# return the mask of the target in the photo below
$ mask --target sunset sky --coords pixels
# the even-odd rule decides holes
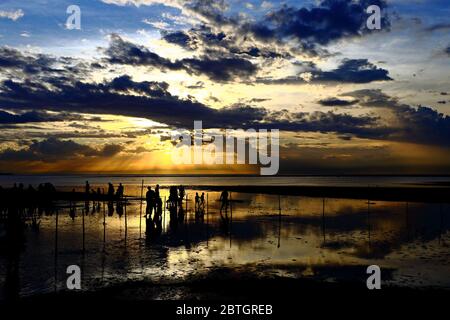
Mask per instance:
[[[46,0],[18,1],[2,0],[0,4],[0,173],[177,173],[256,173],[255,168],[247,166],[175,166],[170,159],[175,146],[170,137],[173,130],[192,127],[195,120],[202,120],[207,135],[225,129],[280,129],[280,174],[450,174],[450,5],[448,0],[396,0],[250,1],[224,0]],[[368,30],[366,7],[374,4],[382,7],[382,30]],[[67,7],[75,4],[81,8],[81,30],[70,30],[66,27]]]

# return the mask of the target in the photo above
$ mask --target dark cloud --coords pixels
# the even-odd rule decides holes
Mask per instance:
[[[225,25],[234,24],[236,23],[235,19],[224,16],[223,12],[227,10],[228,6],[225,0],[217,0],[213,1],[209,0],[193,0],[191,1],[185,1],[185,8],[189,10],[195,14],[195,15],[200,16],[203,20],[207,20],[208,22],[218,26]]]
[[[445,49],[445,53],[450,56],[450,46],[449,46]]]
[[[111,91],[128,92],[133,92],[153,97],[169,97],[172,95],[167,91],[169,86],[167,82],[158,82],[150,81],[134,82],[129,75],[125,75],[115,78],[108,84],[109,88],[106,89]]]
[[[419,143],[435,145],[440,145],[450,147],[450,117],[443,114],[429,107],[424,106],[420,106],[416,109],[409,106],[403,106],[396,110],[398,117],[402,120],[405,125],[402,136],[405,140]]]
[[[103,50],[107,57],[107,62],[114,64],[119,64],[139,66],[150,66],[160,68],[176,70],[180,70],[183,66],[179,63],[173,62],[160,56],[144,47],[122,39],[119,35],[113,33],[110,37],[109,47]]]
[[[371,107],[385,107],[389,108],[394,107],[398,104],[398,100],[386,94],[380,89],[361,89],[363,90],[358,90],[342,94],[341,96],[353,97],[359,100],[362,106]]]
[[[205,25],[201,25],[201,26],[185,31],[167,32],[163,34],[163,39],[168,42],[182,47],[188,50],[195,50],[200,48],[203,46],[208,46],[209,48],[217,46],[222,47],[226,47],[230,44],[230,40],[231,34],[227,37],[224,32],[215,32],[209,27]]]
[[[122,151],[123,147],[118,145],[106,145],[100,149],[95,149],[89,146],[80,144],[70,140],[61,140],[53,137],[40,141],[34,141],[29,145],[26,148],[18,150],[10,149],[3,150],[0,154],[0,161],[44,161],[48,162],[60,160],[73,159],[80,157],[107,157],[112,156]]]
[[[205,75],[216,81],[229,81],[238,78],[247,78],[256,73],[257,67],[249,61],[245,59],[233,57],[211,58],[204,56],[197,58],[187,58],[174,61],[164,58],[142,46],[137,45],[124,40],[119,36],[113,33],[109,46],[104,52],[107,56],[107,62],[114,64],[119,64],[139,66],[145,66],[159,68],[163,70],[183,70],[191,74],[201,75]]]
[[[360,36],[372,32],[366,28],[366,22],[369,15],[365,11],[371,5],[378,5],[383,11],[387,6],[385,0],[325,0],[320,2],[317,6],[309,8],[298,8],[290,7],[285,5],[279,9],[267,15],[265,19],[257,23],[248,23],[243,26],[244,31],[252,33],[258,39],[267,41],[272,40],[287,42],[294,40],[298,41],[304,50],[313,52],[317,45],[325,46],[332,42],[346,38]],[[382,30],[388,30],[390,25],[387,15],[383,13],[382,22]]]
[[[251,46],[247,48],[243,48],[239,49],[235,47],[234,48],[230,48],[230,52],[234,54],[245,55],[255,58],[273,59],[278,58],[290,58],[291,56],[290,54],[286,53],[280,53],[264,48],[259,48],[255,46]]]
[[[329,81],[333,82],[356,83],[369,83],[375,81],[388,81],[393,79],[389,77],[389,71],[378,67],[371,63],[366,59],[344,59],[341,64],[336,70],[317,73],[315,80],[320,81],[328,82]]]
[[[204,57],[201,59],[182,59],[183,64],[187,66],[187,71],[198,75],[201,74],[205,74],[213,80],[220,81],[228,81],[237,78],[247,78],[256,73],[257,67],[252,63],[245,59],[235,58],[211,59]]]
[[[280,79],[272,79],[262,78],[258,79],[258,82],[270,84],[292,84],[312,82],[333,83],[337,82],[340,83],[368,83],[376,81],[389,81],[393,80],[389,75],[389,71],[378,67],[366,59],[343,59],[337,69],[329,71],[324,71],[317,68],[314,64],[310,64],[308,68],[300,72],[298,76],[292,76]],[[306,72],[312,76],[307,80],[303,76]]]
[[[94,152],[94,156],[95,155],[103,157],[110,157],[115,155],[119,153],[124,149],[122,145],[112,144],[107,144],[100,150],[96,152]]]
[[[223,32],[215,32],[210,28],[204,25],[191,29],[188,31],[179,31],[163,34],[163,39],[168,42],[174,44],[191,51],[198,50],[202,51],[208,56],[217,58],[225,56],[236,57],[244,56],[248,58],[262,58],[266,59],[285,58],[291,58],[290,54],[286,52],[277,52],[270,48],[260,47],[255,43],[248,41],[242,41],[239,37],[239,32],[227,34]]]
[[[337,98],[333,97],[331,98],[323,99],[317,102],[320,104],[320,105],[330,107],[345,107],[354,105],[358,103],[358,100],[344,100]]]
[[[23,124],[28,123],[49,122],[70,121],[79,120],[83,120],[88,119],[80,115],[75,114],[63,113],[50,113],[43,111],[29,111],[15,114],[5,111],[0,110],[0,124]]]
[[[194,15],[199,16],[204,23],[217,30],[224,30],[232,28],[234,34],[233,38],[250,40],[254,39],[261,43],[281,43],[293,48],[299,49],[301,52],[316,55],[327,54],[326,50],[319,48],[346,38],[363,36],[373,31],[367,29],[366,22],[369,16],[365,10],[371,5],[378,5],[382,10],[382,30],[387,31],[390,25],[386,1],[382,0],[322,0],[315,5],[299,8],[283,5],[256,22],[239,16],[226,17],[227,7],[225,1],[196,0],[184,2],[184,8],[191,11]],[[169,41],[192,48],[192,36],[189,41],[186,33],[167,37]],[[250,52],[257,54],[255,50]],[[194,48],[199,44],[195,43]],[[223,46],[230,48],[232,46]]]
[[[174,32],[168,33],[163,34],[163,39],[168,42],[174,44],[181,46],[181,47],[193,50],[196,49],[196,45],[193,39],[186,33],[182,31],[178,31]]]
[[[0,47],[0,76],[2,74],[8,78],[37,78],[58,76],[59,77],[71,77],[75,75],[81,77],[89,74],[89,66],[84,63],[68,57],[55,57],[45,54],[41,54],[23,53],[16,49],[7,47]]]
[[[386,139],[394,130],[379,123],[379,117],[373,116],[355,116],[344,113],[324,112],[318,111],[309,113],[309,112],[290,113],[284,111],[271,113],[270,115],[260,127],[269,127],[276,129],[291,131],[319,132],[326,133],[350,134],[362,138],[367,138]]]
[[[232,126],[239,127],[244,123],[260,120],[261,109],[248,107],[232,107],[219,110],[213,109],[193,100],[185,99],[170,95],[166,90],[166,83],[159,84],[151,82],[134,82],[127,76],[122,76],[103,83],[86,83],[74,80],[68,82],[64,79],[52,78],[50,83],[38,83],[27,80],[21,82],[10,80],[5,80],[0,83],[0,106],[13,110],[45,110],[97,114],[110,114],[146,118],[173,126],[189,127],[193,125],[194,120],[207,120],[209,127],[225,127]],[[145,93],[137,96],[135,92]]]
[[[413,107],[407,104],[403,104],[396,98],[388,95],[379,90],[364,89],[344,94],[342,95],[359,99],[362,106],[374,108],[385,108],[391,110],[400,125],[388,138],[392,140],[405,141],[426,144],[446,146],[450,147],[450,117],[441,113],[434,109],[424,106]]]
[[[15,49],[6,47],[0,47],[0,67],[3,71],[6,69],[21,70],[28,74],[34,74],[42,72],[58,71],[52,67],[57,61],[56,59],[42,54],[36,55],[24,55],[19,51]]]
[[[98,83],[66,82],[60,79],[52,79],[53,90],[48,89],[49,86],[42,83],[38,84],[28,81],[22,83],[6,80],[0,85],[0,104],[11,109],[29,109],[101,114],[112,114],[146,118],[177,127],[192,128],[194,120],[204,120],[204,128],[269,128],[293,131],[313,131],[346,133],[365,137],[378,136],[384,136],[386,129],[375,128],[377,124],[377,119],[372,117],[357,117],[345,114],[324,113],[320,112],[312,113],[291,113],[285,110],[277,112],[245,104],[238,104],[220,109],[214,109],[192,100],[183,100],[168,94],[161,94],[159,90],[164,90],[164,85],[158,86],[157,96],[152,96],[153,91],[148,91],[142,83],[133,81],[126,77],[119,77],[108,82]],[[130,93],[130,88],[137,88],[146,93],[143,97]]]
[[[235,10],[230,10],[227,1],[223,0],[216,1],[204,0],[190,0],[188,1],[180,1],[179,5],[191,15],[201,21],[200,26],[186,31],[164,32],[162,37],[168,42],[179,45],[189,50],[202,50],[218,58],[221,50],[228,55],[245,54],[251,57],[273,58],[278,57],[290,57],[292,52],[314,55],[328,56],[329,54],[325,47],[333,42],[352,37],[360,37],[375,31],[367,29],[366,22],[369,16],[366,10],[370,5],[378,5],[382,10],[382,31],[388,31],[390,26],[389,16],[386,9],[387,5],[385,0],[322,0],[308,6],[299,8],[283,4],[260,19],[256,20],[237,15]],[[277,47],[277,51],[271,51],[274,47]],[[282,46],[274,46],[281,43]],[[227,16],[231,11],[232,15]]]

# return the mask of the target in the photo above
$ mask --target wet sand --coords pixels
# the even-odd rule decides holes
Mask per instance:
[[[178,310],[185,307],[207,307],[211,309],[208,319],[293,319],[311,316],[336,318],[341,316],[349,319],[380,318],[385,317],[387,312],[397,311],[404,317],[415,317],[422,313],[424,317],[439,318],[446,310],[446,306],[450,297],[450,290],[431,288],[414,289],[394,286],[385,286],[380,290],[370,291],[360,283],[348,281],[331,283],[313,279],[296,279],[280,277],[258,278],[254,274],[235,270],[220,269],[212,271],[210,276],[200,279],[192,279],[183,283],[171,284],[152,283],[147,281],[129,282],[99,290],[86,292],[63,292],[33,296],[7,305],[14,308],[15,314],[19,310],[25,314],[33,315],[40,310],[50,313],[65,314],[70,310],[70,315],[83,317],[87,315],[116,318],[147,317],[152,318],[156,315],[164,319],[205,319],[204,315],[190,316],[177,314]],[[270,306],[271,311],[270,315],[220,314],[226,305],[250,305]]]
[[[359,187],[348,187],[304,186],[247,186],[243,185],[241,186],[226,187],[228,191],[243,193],[254,193],[280,195],[290,195],[325,198],[360,199],[383,201],[403,201],[428,203],[432,202],[439,203],[450,203],[450,187],[446,187],[432,185],[428,187],[419,186],[403,187],[379,187],[375,186]],[[204,189],[216,191],[223,190],[224,186],[203,186],[195,187],[192,188]]]
[[[330,296],[334,292],[366,292],[367,266],[373,264],[381,265],[384,291],[418,295],[422,292],[447,292],[450,288],[450,222],[448,205],[439,203],[387,201],[327,197],[322,199],[324,187],[312,197],[298,196],[299,188],[293,196],[288,189],[278,189],[278,194],[271,194],[267,188],[249,190],[244,187],[228,188],[232,193],[233,203],[231,224],[224,230],[220,217],[218,200],[220,193],[208,187],[199,190],[208,194],[208,214],[202,222],[195,219],[193,198],[198,189],[187,189],[189,200],[187,217],[176,226],[170,223],[170,216],[166,213],[161,236],[154,238],[145,235],[145,222],[139,219],[140,202],[138,197],[130,197],[126,215],[118,216],[116,203],[110,216],[107,204],[100,201],[99,211],[90,200],[85,222],[86,238],[83,251],[82,228],[84,201],[77,202],[77,215],[71,220],[63,201],[56,202],[60,209],[58,221],[55,214],[42,215],[39,232],[27,228],[25,249],[19,256],[18,295],[22,301],[36,301],[58,299],[90,300],[117,299],[126,301],[177,300],[209,300],[288,299],[295,295],[315,294]],[[83,292],[70,294],[65,288],[66,267],[71,264],[81,265],[83,272]],[[10,276],[7,271],[8,260],[0,254],[0,279]],[[166,198],[168,190],[163,187],[161,196]]]

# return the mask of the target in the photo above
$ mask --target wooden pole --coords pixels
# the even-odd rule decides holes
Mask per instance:
[[[186,208],[185,213],[185,223],[187,223],[188,217],[187,218],[188,214],[188,195],[186,192],[186,201],[185,210]]]
[[[232,207],[232,195],[230,191],[230,197],[229,201],[230,205],[230,219],[232,223],[233,214]]]
[[[142,216],[143,198],[143,193],[144,181],[143,179],[141,185],[140,202],[140,211],[139,228],[139,239],[141,239],[142,220]]]
[[[437,243],[441,244],[441,240],[443,231],[444,220],[443,211],[443,206],[441,202],[440,204],[440,225],[439,238],[439,242]]]
[[[105,206],[105,202],[103,202],[103,228],[104,226],[103,231],[103,251],[105,251],[106,234],[106,217]]]
[[[369,248],[370,250],[371,242],[371,234],[370,217],[370,197],[368,200],[367,220],[368,226],[368,240]]]
[[[165,222],[166,216],[166,207],[167,203],[166,202],[166,196],[164,196],[163,211],[163,225],[165,230],[166,228]]]
[[[55,253],[54,260],[54,285],[55,293],[57,290],[57,271],[58,259],[57,261],[58,255],[58,220],[59,214],[58,210],[56,210],[55,233],[55,247],[54,249]]]
[[[405,220],[406,236],[408,240],[409,238],[409,204],[410,203],[406,202],[405,207]]]
[[[85,252],[85,215],[83,210],[82,213],[82,240],[83,244],[82,242],[83,248],[83,255]]]
[[[126,247],[127,239],[127,201],[126,199],[124,204],[125,206],[125,245]]]
[[[325,198],[323,198],[322,219],[322,225],[323,239],[324,244],[326,240],[325,229]]]
[[[232,245],[232,227],[233,219],[232,202],[232,195],[230,191],[230,200],[229,198],[230,206],[230,231],[229,229],[230,235],[230,249]]]
[[[278,243],[277,247],[280,248],[281,242],[281,195],[278,195],[279,213],[279,222],[278,239]]]
[[[207,224],[206,222],[207,234],[207,248],[209,245],[209,196],[207,193],[207,197],[206,212],[207,220],[206,218]]]

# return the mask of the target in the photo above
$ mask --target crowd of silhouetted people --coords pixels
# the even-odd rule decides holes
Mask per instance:
[[[26,189],[23,184],[14,184],[13,188],[3,189],[0,185],[0,221],[6,225],[10,234],[19,234],[26,226],[29,221],[32,228],[39,229],[41,215],[53,215],[58,207],[54,205],[56,200],[69,200],[69,216],[75,221],[77,208],[80,201],[85,201],[81,211],[84,215],[98,213],[106,207],[108,216],[113,216],[116,211],[120,218],[126,211],[127,199],[124,186],[120,182],[116,189],[112,183],[108,183],[106,191],[99,187],[95,189],[86,180],[83,192],[76,192],[74,188],[71,192],[57,192],[54,186],[50,183],[40,184],[36,189],[30,184]],[[164,213],[168,209],[170,216],[170,227],[176,231],[178,225],[183,223],[185,219],[188,201],[184,186],[169,186],[169,197],[163,201],[160,192],[160,186],[156,185],[154,189],[148,185],[145,196],[146,206],[145,213],[146,231],[148,235],[161,234]],[[206,201],[204,193],[196,192],[194,202],[195,219],[198,223],[204,221]],[[228,214],[229,196],[227,191],[223,191],[220,197],[221,204],[220,215],[223,223],[228,224]]]
[[[8,226],[20,225],[23,221],[24,216],[32,219],[32,227],[38,227],[38,221],[36,217],[43,214],[50,215],[53,213],[52,199],[56,191],[55,187],[50,183],[44,183],[35,188],[30,184],[26,189],[23,184],[15,185],[9,189],[3,189],[0,185],[0,217],[2,221],[6,222]]]
[[[157,184],[155,190],[154,190],[149,186],[146,193],[146,210],[145,214],[146,222],[146,231],[148,235],[156,235],[161,233],[162,227],[162,217],[164,206],[160,193],[160,188]],[[172,228],[176,229],[177,225],[184,221],[184,214],[183,201],[186,196],[185,188],[182,186],[171,186],[169,189],[169,196],[166,202],[166,208],[170,214],[170,223]]]

